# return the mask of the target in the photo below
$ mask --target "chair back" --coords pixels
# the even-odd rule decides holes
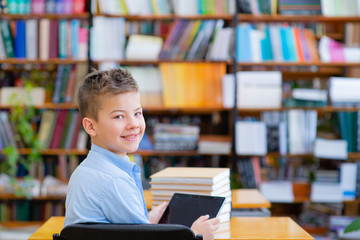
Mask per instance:
[[[200,235],[195,236],[192,230],[186,226],[174,224],[117,224],[95,223],[79,223],[75,224],[69,225],[62,230],[60,234],[53,234],[53,240],[202,240],[202,236]]]

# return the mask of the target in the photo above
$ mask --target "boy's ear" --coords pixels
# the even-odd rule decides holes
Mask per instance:
[[[85,131],[92,137],[96,136],[96,132],[94,126],[94,120],[86,117],[84,119],[83,117],[82,123]]]

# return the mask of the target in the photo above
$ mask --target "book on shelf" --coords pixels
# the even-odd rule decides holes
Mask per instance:
[[[101,16],[97,16],[93,18],[93,26],[90,31],[90,52],[92,60],[123,60],[125,53],[124,54],[125,46],[125,18],[108,18]]]
[[[286,15],[321,15],[322,13],[322,7],[321,0],[303,0],[295,2],[287,0],[279,0],[278,5],[278,10],[279,14]]]
[[[326,62],[359,62],[360,60],[360,47],[348,47],[342,43],[336,41],[326,36],[322,36],[319,43],[319,52],[321,60],[321,61]]]
[[[292,182],[288,181],[271,181],[269,182],[262,182],[260,185],[260,191],[263,196],[268,200],[272,202],[292,202],[294,201],[294,197],[293,188]]]
[[[344,160],[347,159],[347,142],[344,140],[333,140],[327,139],[317,138],[314,144],[314,156],[316,157],[330,159]]]
[[[360,102],[360,98],[357,93],[356,88],[357,90],[360,85],[360,78],[335,77],[330,77],[329,80],[329,95],[332,105],[336,105],[340,106],[347,105],[358,105]]]
[[[356,178],[358,169],[357,168],[357,164],[355,163],[342,163],[340,167],[340,180],[343,196],[343,200],[354,200],[356,195],[356,185],[357,183]]]
[[[315,182],[311,184],[311,194],[310,198],[312,202],[332,202],[336,203],[337,202],[341,202],[343,199],[343,192],[340,183],[325,183]]]
[[[127,60],[150,60],[157,61],[162,47],[163,41],[162,37],[152,36],[142,35],[136,34],[132,34],[129,38],[127,44],[126,50],[125,51],[125,55]]]
[[[31,105],[38,106],[44,104],[45,100],[45,88],[41,87],[34,87],[29,91],[23,87],[2,87],[0,91],[1,93],[0,95],[1,99],[0,101],[1,105],[13,105],[18,104]],[[31,99],[31,101],[28,100]]]
[[[236,144],[235,148],[238,155],[266,155],[267,151],[266,127],[264,122],[258,121],[237,121],[235,124],[235,132]]]
[[[205,136],[200,136],[198,143],[198,149],[197,149],[199,153],[204,153],[223,154],[228,154],[231,152],[231,148],[232,144],[230,140],[227,136],[203,135]]]

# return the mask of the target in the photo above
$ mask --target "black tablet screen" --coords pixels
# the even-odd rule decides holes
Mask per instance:
[[[216,217],[222,206],[225,200],[225,197],[206,196],[200,195],[185,194],[175,193],[171,199],[166,209],[159,222],[160,223],[180,224],[186,226],[191,227],[192,223],[200,217],[200,216],[208,214],[212,218]]]

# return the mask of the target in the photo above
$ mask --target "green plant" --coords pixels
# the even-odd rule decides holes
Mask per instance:
[[[26,99],[27,105],[24,105],[24,102],[18,101],[17,95],[12,95],[10,100],[9,100],[12,106],[10,110],[10,115],[9,117],[10,121],[14,127],[14,138],[16,142],[23,144],[25,148],[30,148],[30,153],[25,156],[19,154],[17,147],[12,144],[4,148],[5,161],[3,164],[4,172],[6,172],[10,175],[11,179],[11,183],[15,190],[15,195],[27,195],[23,188],[18,186],[15,179],[19,166],[22,165],[27,171],[33,163],[38,162],[42,162],[42,157],[40,153],[40,143],[37,137],[36,128],[32,125],[35,114],[35,110],[31,102],[30,94],[27,94],[26,95]],[[25,87],[27,93],[31,91],[32,86],[28,83]],[[24,176],[24,179],[27,181],[32,178],[28,176]]]
[[[356,219],[352,222],[345,228],[344,233],[347,233],[360,230],[360,217]]]

